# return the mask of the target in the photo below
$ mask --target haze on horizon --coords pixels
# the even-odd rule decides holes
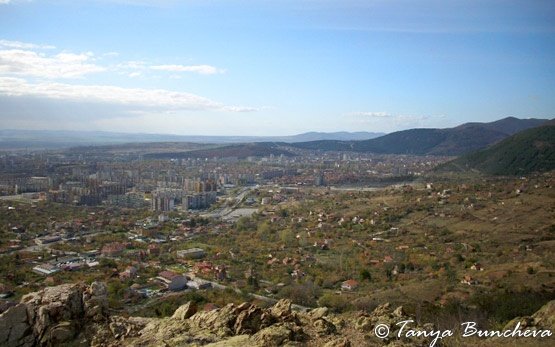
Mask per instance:
[[[93,130],[121,132],[196,135],[289,135],[312,131],[354,131],[387,132],[418,127],[448,127],[471,121],[487,122],[510,116],[521,118],[554,118],[555,103],[555,5],[554,1],[494,0],[485,1],[429,0],[332,1],[290,0],[249,1],[97,0],[85,3],[66,0],[0,0],[0,120],[2,129]]]

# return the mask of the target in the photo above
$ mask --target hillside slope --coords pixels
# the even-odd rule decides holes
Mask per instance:
[[[546,119],[520,119],[509,117],[504,119],[489,123],[466,123],[453,128],[441,129],[411,129],[392,133],[373,139],[361,141],[315,141],[292,144],[296,147],[306,149],[329,151],[349,151],[388,154],[439,155],[458,155],[486,147],[503,139],[517,132],[537,126],[546,122]]]
[[[527,174],[533,172],[540,172],[549,171],[555,169],[555,125],[551,121],[550,124],[518,133],[494,145],[490,148],[470,153],[445,164],[438,168],[438,171],[467,171],[472,170],[487,174],[498,175],[516,175]]]

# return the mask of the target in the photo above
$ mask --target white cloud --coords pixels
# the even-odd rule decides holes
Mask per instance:
[[[77,54],[63,51],[56,54],[47,54],[40,51],[46,49],[55,49],[55,46],[0,39],[0,75],[7,75],[30,76],[49,79],[72,78],[80,78],[86,75],[110,70],[129,77],[148,76],[147,70],[165,71],[173,73],[175,78],[175,73],[188,72],[208,75],[225,73],[225,70],[209,65],[172,65],[168,64],[154,65],[146,61],[136,60],[100,65],[104,58],[119,58],[119,52],[111,52],[100,54],[98,60],[92,52],[81,53]]]
[[[158,117],[171,117],[172,121],[186,117],[196,117],[195,111],[217,118],[216,114],[221,112],[234,113],[241,119],[250,117],[240,114],[259,111],[259,108],[221,103],[192,93],[162,89],[154,89],[123,87],[108,84],[84,82],[90,74],[106,71],[115,72],[123,76],[145,80],[157,71],[167,71],[171,76],[182,77],[181,71],[202,74],[223,74],[224,70],[208,65],[157,65],[153,66],[151,62],[139,60],[126,61],[120,59],[118,52],[110,52],[96,56],[93,52],[74,53],[66,51],[45,52],[44,49],[52,49],[56,47],[16,41],[0,40],[0,97],[2,108],[0,115],[0,123],[34,127],[55,124],[61,121],[65,124],[79,124],[80,119],[85,124],[92,124],[96,120],[102,120],[108,124],[110,119],[123,119],[122,122],[128,122],[130,118],[145,117],[149,121]],[[81,78],[81,82],[64,82],[64,79],[74,79]],[[118,59],[106,64],[105,58]]]
[[[0,47],[6,48],[23,49],[54,49],[57,47],[50,45],[42,45],[17,41],[6,40],[2,39],[1,41],[0,39]],[[0,3],[2,3],[2,0],[0,0]]]
[[[7,4],[11,2],[11,0],[0,0],[0,4]]]
[[[404,114],[394,114],[386,112],[370,112],[357,112],[347,113],[345,116],[354,124],[358,126],[371,126],[374,130],[387,132],[405,129],[423,127],[436,127],[439,125],[450,126],[452,122],[443,115],[426,115]]]
[[[145,69],[147,63],[144,61],[135,60],[133,61],[126,61],[117,65],[118,68],[125,69]]]
[[[383,122],[401,124],[405,122],[417,122],[424,121],[429,119],[434,116],[422,115],[412,115],[392,114],[385,112],[355,112],[348,114],[348,115],[357,119],[362,123]]]
[[[122,75],[125,75],[131,78],[139,77],[140,76],[144,76],[145,71],[148,67],[146,62],[142,61],[125,61],[114,66],[112,69]]]
[[[63,52],[50,56],[29,50],[19,49],[6,49],[0,51],[0,73],[39,77],[51,79],[60,78],[74,78],[81,77],[87,74],[104,71],[106,69],[90,62],[94,60],[92,52],[77,54]]]
[[[392,118],[393,116],[385,112],[354,112],[349,114],[349,115],[354,116],[372,118]]]
[[[104,57],[108,57],[112,58],[117,57],[120,55],[118,52],[108,52],[101,55]]]
[[[260,108],[247,107],[235,106],[224,106],[222,109],[226,111],[233,112],[245,113],[250,112],[255,112],[260,111]]]
[[[228,106],[194,94],[159,89],[126,88],[104,85],[76,85],[50,82],[42,83],[30,83],[23,79],[10,77],[0,77],[0,95],[11,96],[28,96],[67,101],[103,103],[128,106],[130,110],[140,110],[145,108],[151,108],[163,110],[207,110],[233,112],[252,112],[258,109],[248,107]]]
[[[213,66],[207,65],[187,65],[189,66],[183,65],[156,65],[149,68],[156,70],[174,72],[192,72],[202,74],[220,74],[225,72],[225,70],[217,68]]]

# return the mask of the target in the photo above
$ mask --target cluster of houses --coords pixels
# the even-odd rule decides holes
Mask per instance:
[[[46,276],[49,276],[60,271],[71,271],[78,270],[84,268],[89,268],[94,267],[100,265],[97,259],[99,252],[95,250],[84,253],[73,256],[65,256],[60,258],[56,257],[56,259],[51,261],[36,265],[33,269],[35,273]]]

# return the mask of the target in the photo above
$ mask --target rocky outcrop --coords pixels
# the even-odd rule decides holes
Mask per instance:
[[[549,302],[532,315],[531,316],[519,317],[514,319],[507,323],[504,329],[513,329],[519,321],[521,329],[540,330],[549,330],[555,333],[555,300]]]
[[[202,345],[207,344],[216,344],[227,340],[229,344],[248,339],[249,344],[255,346],[274,346],[281,345],[287,341],[301,341],[305,338],[301,322],[296,313],[291,311],[291,302],[283,299],[270,309],[263,309],[253,304],[245,303],[240,305],[230,304],[218,309],[197,312],[190,316],[192,303],[188,303],[177,309],[171,318],[157,319],[150,321],[138,334],[126,336],[123,342],[129,345],[156,345],[156,341],[166,341],[168,345],[177,346],[192,344]]]
[[[172,317],[173,319],[177,319],[184,320],[189,318],[197,312],[197,308],[195,303],[191,302],[188,302],[188,303],[181,306],[175,311]]]
[[[35,346],[56,346],[78,341],[80,345],[89,346],[197,346],[201,345],[218,346],[282,346],[286,345],[333,346],[363,345],[372,342],[372,327],[378,322],[392,323],[396,319],[405,318],[402,309],[393,310],[387,305],[380,306],[370,315],[361,314],[354,320],[346,321],[342,318],[330,314],[327,308],[319,308],[306,312],[292,311],[290,300],[281,300],[272,307],[265,309],[249,303],[239,305],[229,304],[221,308],[205,311],[197,311],[196,305],[190,302],[178,308],[171,318],[152,318],[108,316],[107,292],[105,284],[96,282],[88,286],[77,283],[48,288],[25,296],[18,305],[12,307],[0,316],[0,326],[7,328],[0,330],[0,346],[20,347]]]
[[[406,314],[402,306],[393,309],[389,303],[385,303],[375,308],[373,312],[369,314],[361,313],[354,321],[355,329],[363,333],[365,337],[365,341],[373,345],[377,345],[390,344],[398,347],[405,346],[428,346],[431,340],[423,336],[417,337],[413,336],[409,338],[399,337],[399,330],[401,326],[397,323],[405,321],[412,321],[410,328],[416,331],[430,331],[434,330],[433,324],[416,325],[414,318]],[[375,329],[379,326],[388,326],[389,332],[386,337],[382,336],[378,338],[375,334]]]
[[[107,292],[104,284],[95,282],[89,286],[81,284],[70,284],[49,288],[24,296],[19,304],[11,307],[0,315],[0,346],[17,347],[74,345],[100,347],[131,346],[238,346],[325,346],[329,347],[370,346],[430,346],[430,338],[424,336],[398,337],[399,322],[412,320],[410,327],[413,331],[431,331],[435,328],[430,324],[418,325],[410,315],[406,314],[402,307],[393,307],[387,303],[379,306],[369,314],[363,312],[335,315],[325,308],[317,308],[307,312],[292,311],[290,300],[281,300],[271,307],[265,309],[249,303],[239,305],[229,304],[223,307],[207,311],[198,311],[194,303],[190,302],[178,308],[171,318],[152,318],[113,316],[107,314]],[[538,329],[555,329],[555,300],[531,316],[519,318],[508,324],[512,326],[518,322],[524,327],[534,327]],[[377,337],[375,330],[381,325],[386,325],[390,328],[388,336]]]
[[[363,345],[378,346],[382,345],[403,346],[428,345],[429,341],[424,338],[405,340],[395,338],[395,324],[400,321],[412,319],[400,307],[394,308],[387,304],[381,305],[370,314],[360,313],[347,316],[332,315],[327,308],[319,308],[306,312],[291,311],[291,301],[281,300],[272,307],[264,309],[252,304],[246,303],[239,305],[230,304],[215,310],[197,312],[188,318],[184,318],[185,313],[190,311],[191,303],[188,303],[177,309],[172,318],[154,319],[135,335],[128,335],[125,339],[120,341],[122,345],[135,346],[153,346],[159,341],[164,341],[169,346],[205,345],[212,346],[305,346],[356,346]],[[392,329],[391,337],[384,339],[376,338],[373,331],[377,324],[388,324]],[[421,325],[413,328],[422,329]],[[428,329],[434,328],[428,325]]]
[[[0,314],[0,346],[24,347],[29,346],[58,346],[72,340],[79,334],[86,323],[91,321],[102,322],[107,318],[107,305],[106,288],[104,284],[95,282],[89,287],[82,284],[69,284],[53,287],[48,287],[38,292],[32,293],[24,296],[19,304]]]

